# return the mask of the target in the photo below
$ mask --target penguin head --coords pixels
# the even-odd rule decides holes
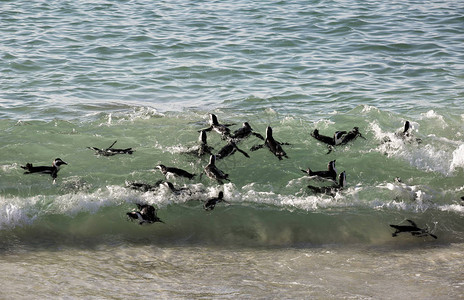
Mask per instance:
[[[160,171],[165,172],[166,170],[166,166],[162,164],[160,164],[155,167],[156,168],[160,170]]]
[[[52,166],[53,165],[55,167],[59,167],[64,164],[65,165],[66,165],[68,164],[59,158],[56,158],[53,162]]]
[[[345,187],[346,183],[346,173],[344,170],[343,172],[339,174],[339,185],[341,188]]]
[[[210,157],[209,164],[211,165],[215,165],[216,159],[216,155],[211,155]]]
[[[266,138],[272,138],[272,129],[269,125],[266,129]]]
[[[204,144],[208,143],[207,142],[207,138],[206,131],[202,130],[200,132],[199,141]]]
[[[332,160],[334,161],[330,161],[328,164],[328,170],[330,171],[332,170],[336,172],[335,164],[336,160]]]
[[[216,125],[220,124],[218,122],[217,116],[214,114],[210,114],[210,125]]]
[[[404,130],[403,133],[406,133],[410,128],[410,122],[408,121],[406,121],[404,126]]]

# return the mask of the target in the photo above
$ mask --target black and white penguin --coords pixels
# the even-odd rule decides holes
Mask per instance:
[[[210,131],[213,130],[220,134],[221,134],[222,138],[224,139],[230,136],[230,130],[228,127],[233,125],[235,124],[221,124],[219,123],[216,115],[214,114],[210,114],[210,127],[202,130],[206,131]]]
[[[306,186],[315,193],[321,193],[325,194],[330,195],[333,197],[337,194],[336,193],[344,188],[346,184],[346,173],[344,170],[343,172],[339,174],[339,182],[331,186],[325,186],[321,187],[310,185]]]
[[[244,151],[240,149],[239,149],[235,142],[231,141],[230,141],[218,152],[217,156],[216,154],[217,159],[222,159],[230,155],[232,155],[237,151],[241,153],[246,157],[249,158],[249,155]]]
[[[202,130],[201,129],[199,139],[200,143],[198,151],[198,156],[202,156],[206,154],[212,154],[212,152],[211,152],[214,148],[208,145],[207,142],[207,138],[206,131]]]
[[[413,134],[411,131],[412,126],[411,126],[410,122],[406,120],[402,129],[394,134],[397,138],[401,139],[406,142],[410,143],[415,142],[419,144],[423,141],[419,138],[414,138]],[[382,144],[392,142],[392,141],[389,136],[385,136],[382,140],[381,142]]]
[[[25,174],[39,173],[40,174],[50,174],[54,180],[57,178],[57,174],[60,169],[60,166],[68,164],[59,158],[57,158],[53,161],[52,166],[33,166],[33,164],[29,163],[28,162],[25,166],[21,166],[21,168],[26,170]]]
[[[156,167],[164,174],[162,175],[168,176],[168,173],[180,177],[185,177],[189,179],[193,179],[192,178],[197,175],[188,172],[182,169],[177,168],[173,167],[166,167],[165,165],[161,164],[157,166]]]
[[[411,220],[406,220],[412,225],[389,225],[396,230],[391,236],[395,237],[400,233],[404,232],[409,233],[414,236],[419,237],[427,236],[429,235],[436,239],[437,239],[437,235],[431,234],[428,230],[428,228],[422,229],[417,226],[415,222]]]
[[[211,154],[209,163],[204,169],[204,171],[208,177],[217,181],[221,184],[223,184],[223,180],[231,181],[228,178],[229,175],[224,173],[223,171],[216,167],[215,163],[216,161],[216,156]]]
[[[191,190],[188,188],[176,188],[173,183],[172,183],[168,181],[163,181],[162,184],[163,185],[167,187],[173,194],[178,195],[179,195],[186,192],[189,194],[191,194]]]
[[[159,187],[164,181],[162,180],[158,180],[154,185],[146,184],[145,183],[131,182],[126,184],[127,187],[132,189],[144,192],[153,191],[157,190]]]
[[[214,209],[216,204],[220,202],[228,202],[223,199],[224,193],[221,191],[220,191],[217,197],[209,199],[204,203],[204,209],[208,211]]]
[[[89,149],[96,151],[97,156],[98,155],[107,156],[112,156],[118,154],[133,154],[134,150],[131,148],[120,149],[112,148],[116,143],[118,141],[115,141],[112,145],[105,149],[100,149],[96,147],[86,147]]]
[[[154,207],[151,205],[146,205],[136,204],[139,211],[136,211],[128,212],[127,215],[131,220],[138,220],[140,225],[144,224],[145,223],[152,223],[159,222],[164,223],[161,219],[157,217],[156,211]]]
[[[250,136],[251,135],[253,135],[261,139],[262,140],[264,140],[264,138],[261,134],[254,132],[248,122],[244,122],[242,127],[234,131],[234,132],[230,137],[237,140],[244,139]]]
[[[207,140],[207,135],[205,130],[200,130],[199,141],[199,145],[197,146],[192,147],[184,153],[189,154],[191,154],[196,156],[201,157],[207,154],[212,155],[212,151],[214,148],[208,145]]]
[[[253,146],[250,150],[255,151],[264,147],[265,146],[276,156],[282,161],[282,157],[288,158],[288,157],[285,151],[283,150],[282,145],[290,145],[287,143],[281,143],[277,141],[273,138],[272,129],[269,125],[266,129],[266,137],[263,144]]]
[[[341,137],[341,142],[338,144],[343,145],[344,145],[351,141],[355,140],[358,137],[365,139],[359,131],[359,129],[358,127],[354,127],[353,129]]]
[[[330,146],[335,146],[340,144],[343,140],[343,135],[344,135],[348,132],[344,131],[337,131],[335,132],[333,137],[323,135],[319,134],[319,131],[320,130],[316,129],[311,133],[311,136],[320,141]]]
[[[398,132],[395,134],[399,137],[409,137],[410,133],[411,126],[409,121],[407,120],[406,119],[403,129],[403,131]]]
[[[337,176],[337,172],[335,166],[336,159],[332,161],[330,161],[327,166],[328,170],[326,171],[313,171],[309,168],[306,170],[300,170],[306,173],[310,176],[316,176],[324,178],[331,179],[334,181],[335,181]]]

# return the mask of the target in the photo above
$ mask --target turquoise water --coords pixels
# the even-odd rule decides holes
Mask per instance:
[[[455,1],[417,1],[274,1],[250,3],[246,1],[175,2],[127,1],[2,1],[0,83],[0,272],[7,289],[0,293],[2,298],[49,297],[122,297],[135,294],[145,299],[156,293],[164,298],[242,298],[259,297],[308,298],[460,298],[463,293],[463,222],[464,114],[463,101],[464,5]],[[220,122],[233,123],[232,131],[246,121],[263,136],[270,125],[277,140],[291,144],[283,146],[289,157],[280,161],[265,148],[251,153],[250,148],[262,141],[252,136],[237,145],[251,157],[237,153],[216,163],[232,180],[222,186],[200,174],[209,160],[183,153],[198,144],[198,130],[208,127],[209,113],[217,114]],[[154,192],[138,192],[125,187],[131,182],[153,183],[165,177],[154,167],[160,163],[198,174],[194,180],[169,178],[178,187],[188,188],[191,193],[176,195],[163,187]],[[312,193],[306,186],[328,184],[308,177],[300,169],[322,170],[335,158],[338,172],[347,171],[347,187],[333,196]],[[316,128],[326,135],[358,126],[364,137],[327,154],[327,147],[309,135]],[[126,212],[135,209],[135,203],[154,204],[164,224],[140,225],[127,219]],[[50,165],[57,156],[66,161],[54,183],[49,175],[24,175],[20,165]],[[394,236],[389,224],[403,224],[409,218],[439,237]],[[86,147],[104,148],[117,141],[116,148],[134,148],[133,155],[99,156]],[[203,202],[223,190],[227,203],[219,203],[212,212],[203,211]],[[217,153],[226,143],[217,133],[209,132],[207,141]],[[405,141],[396,136],[406,120],[411,121],[413,138]],[[213,283],[201,277],[205,272],[218,280]],[[44,285],[26,285],[37,280]]]

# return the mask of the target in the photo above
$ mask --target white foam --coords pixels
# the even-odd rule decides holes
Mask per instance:
[[[444,143],[439,139],[435,141],[427,140],[428,144],[424,143],[418,144],[413,136],[405,139],[400,138],[392,132],[384,132],[376,122],[372,122],[371,127],[374,134],[375,138],[382,143],[372,150],[385,154],[389,157],[397,157],[409,162],[410,165],[422,170],[429,172],[438,172],[448,176],[453,172],[455,168],[464,166],[464,148],[459,148],[452,153],[450,150],[454,143]],[[387,138],[389,142],[382,142]]]
[[[24,199],[16,197],[8,198],[0,196],[0,230],[9,228],[13,228],[18,225],[22,225],[31,224],[36,218],[38,213],[37,209],[33,209],[35,204],[41,197],[33,197]]]
[[[14,164],[2,165],[1,164],[0,168],[3,172],[8,173],[12,172],[13,171],[18,169],[19,167],[20,166],[16,163],[12,163]]]
[[[433,110],[429,110],[428,112],[424,113],[421,114],[423,120],[424,119],[436,119],[437,122],[438,120],[441,125],[443,129],[444,128],[448,127],[447,123],[445,121],[443,116],[438,114]],[[435,124],[437,124],[436,121]]]
[[[381,111],[377,108],[378,107],[367,105],[362,105],[362,111],[360,112],[365,113],[369,113],[373,111],[377,113]]]
[[[458,213],[462,215],[464,215],[464,205],[454,204],[446,204],[448,205],[444,205],[438,206],[438,209],[442,211]]]
[[[464,143],[457,148],[457,149],[453,151],[452,156],[452,158],[450,166],[450,172],[452,172],[456,171],[457,168],[464,168]]]

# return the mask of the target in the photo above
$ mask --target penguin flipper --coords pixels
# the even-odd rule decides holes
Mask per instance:
[[[260,145],[255,145],[249,150],[251,151],[255,151],[264,147],[264,144],[258,144]]]
[[[250,158],[250,157],[246,152],[242,150],[237,147],[236,146],[236,150],[243,154],[245,157]]]
[[[433,237],[435,239],[439,238],[435,235],[430,233],[428,234]]]
[[[412,226],[417,227],[416,223],[413,221],[408,219],[407,222],[409,222]]]
[[[258,133],[252,132],[252,136],[253,135],[262,140],[266,140],[265,139],[262,135]]]

